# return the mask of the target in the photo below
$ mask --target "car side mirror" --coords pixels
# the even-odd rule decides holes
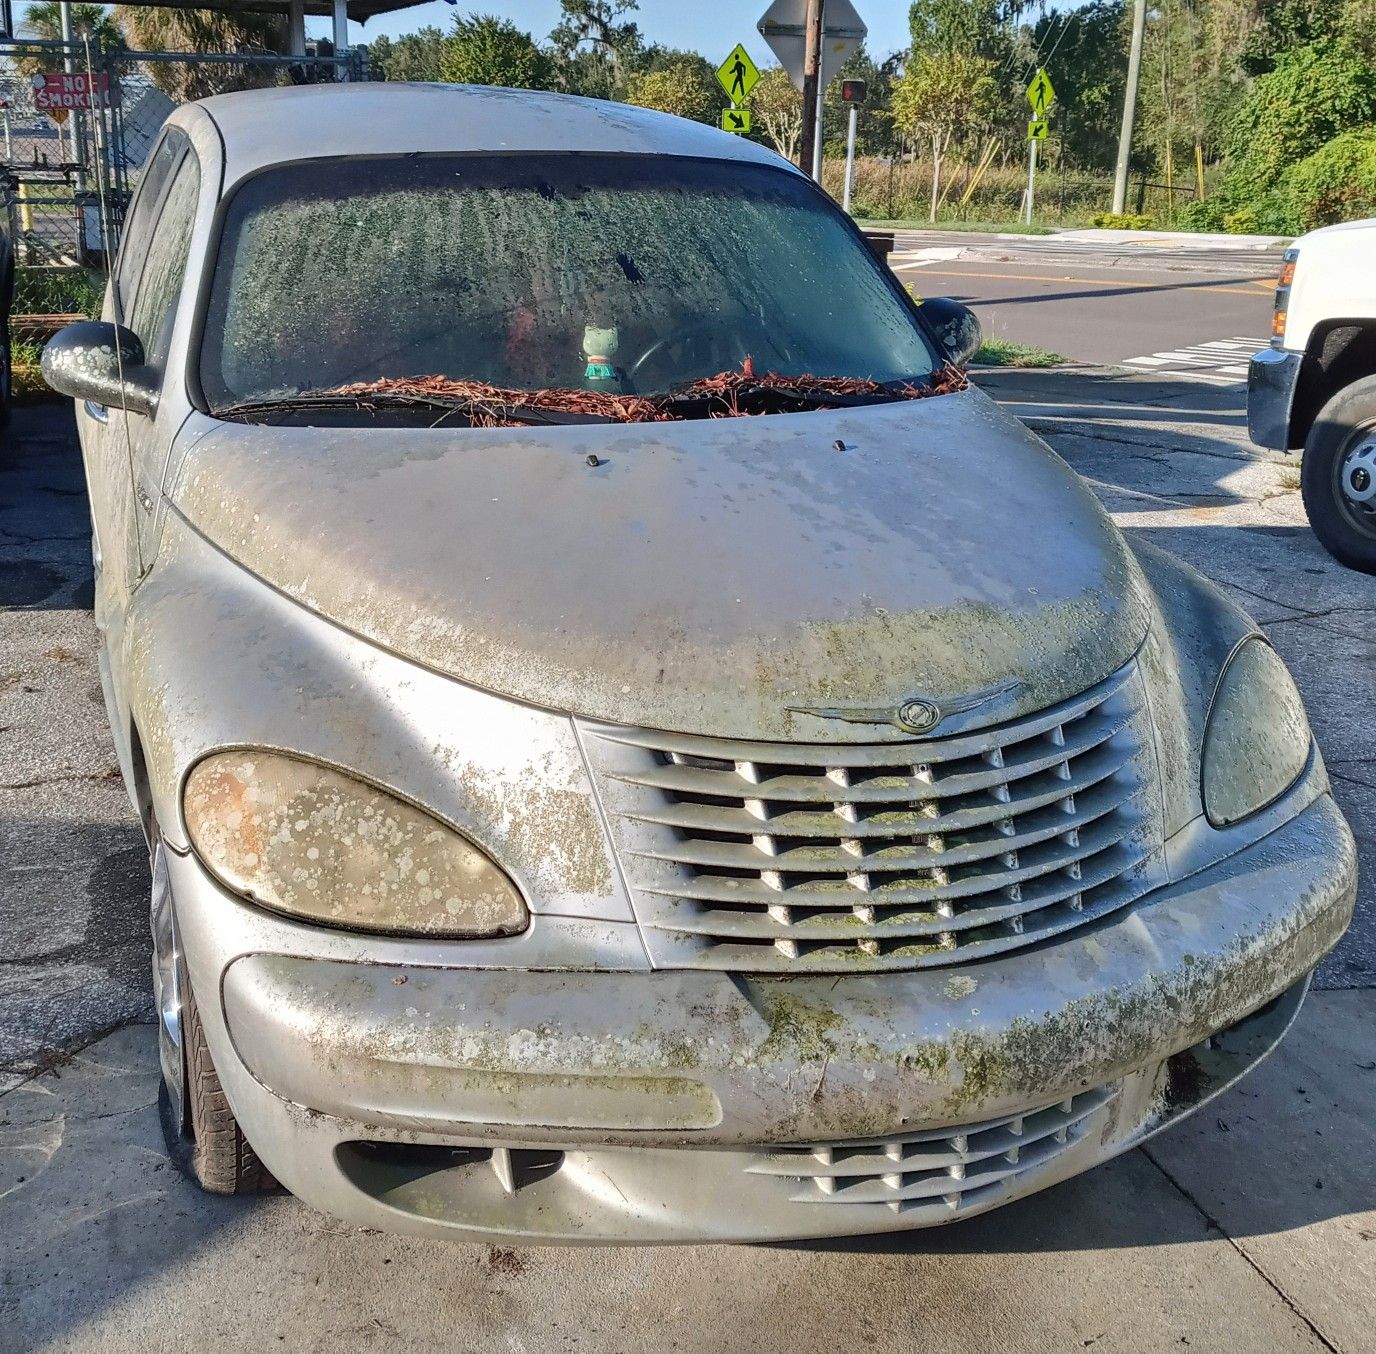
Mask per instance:
[[[926,298],[920,304],[920,314],[926,322],[944,357],[955,366],[966,366],[982,345],[982,331],[978,318],[968,306],[949,298]]]
[[[64,327],[44,347],[41,362],[42,375],[52,389],[71,398],[151,417],[157,407],[159,375],[146,366],[143,345],[135,333],[119,325],[100,321],[82,321]]]

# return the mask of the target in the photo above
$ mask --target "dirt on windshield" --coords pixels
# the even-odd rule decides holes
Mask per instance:
[[[587,415],[609,421],[630,423],[745,416],[795,410],[804,401],[809,408],[839,407],[868,397],[890,400],[918,399],[965,389],[969,382],[964,372],[948,365],[922,384],[886,384],[862,378],[787,376],[776,373],[755,374],[747,361],[742,370],[723,372],[676,387],[672,392],[650,396],[571,388],[517,389],[436,375],[387,378],[341,385],[319,394],[357,398],[364,405],[370,396],[400,396],[463,402],[470,427],[520,426],[527,421],[519,416],[519,410],[543,410]]]

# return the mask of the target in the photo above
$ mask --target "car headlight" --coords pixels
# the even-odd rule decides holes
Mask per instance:
[[[326,766],[277,753],[239,750],[208,756],[191,771],[184,793],[184,811],[191,842],[200,860],[228,889],[271,909],[344,928],[398,934],[452,937],[509,935],[525,930],[530,916],[514,884],[481,849],[450,827],[394,796]]]
[[[1307,763],[1312,738],[1301,697],[1284,663],[1265,640],[1254,637],[1243,642],[1230,656],[1218,681],[1205,734],[1202,757],[1202,791],[1204,807],[1210,822],[1219,827],[1235,823],[1274,802],[1295,783]]]

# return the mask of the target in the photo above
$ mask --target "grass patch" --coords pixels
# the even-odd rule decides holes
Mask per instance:
[[[97,270],[74,267],[21,267],[16,270],[13,312],[19,314],[66,314],[81,313],[93,318],[100,314],[106,278]]]
[[[978,365],[1025,368],[1039,368],[1059,365],[1065,361],[1063,356],[1043,348],[996,338],[987,338],[971,361]]]
[[[61,315],[82,314],[92,318],[98,317],[103,303],[105,276],[100,270],[58,266],[21,266],[16,269],[12,315]],[[12,389],[18,399],[56,398],[42,377],[40,362],[43,343],[11,335]]]
[[[40,369],[41,346],[25,340],[18,340],[13,343],[11,352],[12,372],[12,392],[16,399],[54,397],[54,393],[44,380]]]

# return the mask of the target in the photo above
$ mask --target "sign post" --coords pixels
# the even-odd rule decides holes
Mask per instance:
[[[852,194],[857,127],[858,107],[867,97],[866,83],[862,80],[847,80],[842,83],[842,101],[848,105],[847,143],[842,210],[849,214]]]
[[[1025,219],[1027,224],[1032,224],[1038,143],[1047,137],[1049,113],[1055,97],[1054,88],[1045,69],[1039,67],[1027,90],[1027,97],[1032,109],[1032,120],[1029,124],[1029,164]]]
[[[774,0],[756,26],[794,83],[803,92],[803,128],[801,166],[819,180],[821,176],[823,90],[853,49],[867,36],[867,29],[850,0]],[[814,51],[817,60],[811,64]]]

